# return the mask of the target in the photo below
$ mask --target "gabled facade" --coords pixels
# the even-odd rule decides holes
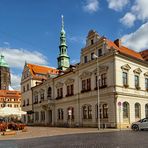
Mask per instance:
[[[48,77],[38,85],[31,86],[30,90],[32,102],[32,123],[36,125],[65,126],[70,126],[75,127],[79,126],[86,127],[98,127],[98,117],[100,117],[100,126],[111,127],[121,127],[125,128],[130,126],[131,123],[140,119],[141,118],[148,117],[148,66],[147,62],[141,55],[141,54],[125,47],[122,45],[120,40],[111,41],[105,37],[100,36],[96,31],[90,30],[87,37],[85,47],[81,49],[80,63],[68,67],[64,70],[53,77]],[[33,80],[32,75],[30,78],[30,82]],[[99,103],[99,110],[98,107],[98,101]]]
[[[32,114],[34,113],[33,110],[33,105],[32,96],[33,98],[32,92],[32,88],[37,85],[39,85],[49,78],[50,77],[54,77],[59,74],[59,70],[45,66],[41,66],[33,64],[27,63],[25,63],[24,69],[22,73],[21,84],[21,90],[22,100],[21,102],[22,110],[27,112],[27,115],[25,117],[25,122],[32,123],[33,119],[33,118]]]

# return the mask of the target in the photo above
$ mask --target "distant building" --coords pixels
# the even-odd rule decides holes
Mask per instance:
[[[0,108],[6,107],[17,108],[21,109],[20,105],[21,99],[21,95],[19,91],[10,90],[12,91],[8,90],[0,90]]]
[[[17,108],[21,109],[20,103],[21,101],[21,95],[20,91],[13,90],[10,86],[11,82],[10,72],[10,68],[8,64],[6,62],[3,55],[1,55],[0,58],[0,109],[4,107]]]
[[[105,37],[101,36],[94,30],[90,30],[87,37],[85,47],[81,49],[80,63],[73,65],[69,65],[69,57],[67,54],[67,48],[65,35],[65,31],[63,31],[63,22],[62,25],[62,29],[60,39],[60,53],[58,59],[58,70],[53,68],[29,64],[25,64],[24,70],[23,70],[21,83],[22,99],[22,109],[29,113],[23,117],[27,124],[31,123],[35,125],[65,126],[98,127],[98,116],[100,119],[100,126],[113,127],[119,128],[120,127],[129,127],[131,123],[145,117],[148,117],[148,62],[146,61],[147,57],[143,57],[142,54],[123,46],[120,40],[111,41]],[[99,101],[99,107],[97,106]]]
[[[0,90],[8,90],[11,83],[10,76],[10,70],[9,66],[4,59],[4,57],[2,54],[0,57]]]

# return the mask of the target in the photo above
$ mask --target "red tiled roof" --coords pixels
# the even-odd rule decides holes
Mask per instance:
[[[27,65],[29,68],[31,73],[34,78],[43,78],[46,74],[50,73],[48,74],[58,74],[59,72],[60,71],[54,68],[43,66],[32,64],[27,64]]]
[[[0,97],[20,97],[21,95],[20,91],[15,91],[17,90],[12,91],[14,90],[0,90]]]
[[[114,48],[121,53],[128,55],[141,60],[144,60],[140,53],[137,52],[126,47],[121,45],[119,48],[114,42],[113,42],[107,39],[107,43],[109,47],[113,47]]]

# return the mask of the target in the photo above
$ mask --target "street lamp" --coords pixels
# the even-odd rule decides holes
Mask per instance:
[[[97,88],[98,86],[97,92],[97,96],[98,110],[98,115],[97,113],[98,117],[97,115],[98,119],[98,130],[100,130],[100,105],[99,107],[100,103],[99,92],[99,69],[98,56],[94,54],[93,56],[95,60],[96,58],[97,62]]]

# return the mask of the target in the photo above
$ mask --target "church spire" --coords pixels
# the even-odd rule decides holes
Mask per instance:
[[[62,26],[60,34],[60,43],[59,47],[60,51],[59,56],[57,59],[58,59],[58,69],[61,70],[66,70],[69,66],[69,59],[70,59],[68,55],[67,54],[67,50],[66,37],[66,33],[64,29],[64,17],[65,16],[61,15],[62,22]]]
[[[66,41],[66,34],[64,28],[64,17],[65,16],[61,15],[62,23],[62,25],[60,37],[60,46],[65,45],[67,48]]]

